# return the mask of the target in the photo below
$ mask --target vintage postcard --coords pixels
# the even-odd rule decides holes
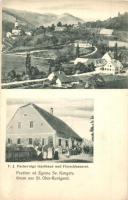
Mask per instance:
[[[7,104],[7,108],[6,112],[7,116],[6,139],[6,162],[19,162],[42,161],[42,163],[47,162],[59,162],[72,163],[76,162],[83,163],[88,163],[93,162],[93,152],[94,130],[94,114],[93,116],[94,104],[92,99],[84,98],[80,96],[76,98],[75,96],[70,102],[70,96],[68,97],[65,95],[62,99],[61,95],[57,95],[58,98],[54,97],[50,99],[47,98],[48,95],[37,99],[26,99],[26,101],[23,99],[8,99]]]
[[[2,88],[9,89],[15,88],[34,89],[40,89],[49,88],[54,89],[59,88],[66,89],[70,88],[79,89],[105,88],[109,89],[116,88],[121,89],[128,88],[128,5],[127,1],[93,0],[75,0],[77,1],[69,0],[64,1],[60,0],[24,0],[3,0],[2,17]]]
[[[46,0],[3,0],[1,4],[1,55],[0,70],[1,70],[0,109],[0,200],[6,200],[79,200],[128,200],[128,135],[128,62],[128,0],[121,0]]]

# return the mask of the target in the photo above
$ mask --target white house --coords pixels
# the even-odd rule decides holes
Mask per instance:
[[[102,58],[103,59],[107,60],[106,61],[106,62],[110,62],[113,58],[114,60],[114,54],[111,52],[106,52]]]
[[[74,64],[77,65],[79,63],[81,63],[87,65],[94,63],[92,64],[96,67],[97,67],[105,65],[107,61],[103,58],[94,59],[82,58],[77,58],[74,60]]]
[[[128,48],[128,42],[119,41],[113,40],[114,41],[110,41],[109,40],[108,45],[110,48],[115,47],[116,43],[118,47],[124,47]]]
[[[61,88],[61,87],[65,86],[70,87],[72,87],[73,84],[78,84],[79,82],[79,78],[77,77],[69,76],[71,77],[66,76],[66,74],[62,71],[56,71],[58,72],[53,72],[48,76],[48,80],[53,81],[51,80],[55,80],[55,82],[56,86]]]
[[[113,74],[113,75],[116,74],[120,73],[123,68],[123,67],[122,63],[118,60],[114,59],[114,54],[111,52],[106,52],[102,58],[103,59],[107,62],[105,64],[101,66],[96,68],[96,71],[100,73]]]
[[[87,41],[83,41],[79,40],[78,42],[77,40],[74,44],[75,47],[79,46],[81,48],[87,48],[92,47],[92,44],[88,43]]]
[[[63,121],[57,117],[53,115],[53,109],[52,109],[48,112],[34,104],[30,103],[28,104],[23,106],[18,109],[17,110],[7,126],[7,138],[6,136],[7,142],[6,140],[7,145],[12,144],[14,144],[26,146],[34,146],[34,143],[37,142],[41,145],[49,145],[54,147],[55,148],[59,147],[66,148],[68,145],[70,148],[75,144],[81,144],[82,139],[81,138],[78,134]]]
[[[108,37],[112,36],[113,32],[113,29],[109,29],[103,28],[100,30],[100,35],[102,35]]]
[[[21,34],[21,30],[19,29],[12,29],[12,35],[15,36],[20,36]]]
[[[25,34],[29,36],[33,35],[32,34],[32,32],[26,31]]]
[[[101,73],[110,74],[114,74],[112,75],[120,73],[123,68],[123,66],[119,60],[112,59],[112,60],[107,62],[103,67],[100,67],[96,68],[96,71]]]
[[[11,32],[7,32],[6,35],[7,38],[9,38],[13,35],[12,34]]]
[[[67,28],[64,26],[56,26],[55,29],[55,31],[61,32],[65,30]]]
[[[88,60],[88,58],[76,58],[74,61],[74,63],[76,66],[79,62],[80,63],[86,64]]]

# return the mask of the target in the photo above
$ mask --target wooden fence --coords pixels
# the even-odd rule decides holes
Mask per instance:
[[[6,151],[6,161],[9,162],[27,162],[32,160],[32,155],[31,151]]]

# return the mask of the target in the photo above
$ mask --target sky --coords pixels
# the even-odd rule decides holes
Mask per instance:
[[[126,0],[121,0],[123,1],[117,0],[63,0],[65,1],[59,0],[3,0],[3,7],[11,8],[13,9],[24,10],[41,13],[52,13],[56,14],[69,13],[81,18],[85,20],[89,20],[106,19],[110,17],[117,16],[118,12],[123,13],[127,11],[128,11],[128,1]]]
[[[51,98],[47,98],[47,96],[40,97],[40,99],[34,98],[24,98],[26,99],[20,98],[14,98],[8,99],[7,104],[7,114],[6,112],[7,120],[7,125],[18,108],[28,103],[35,103],[35,104],[49,112],[51,107],[54,109],[53,114],[57,117],[61,119],[65,122],[77,133],[83,138],[85,138],[89,140],[91,139],[90,126],[91,126],[90,122],[90,118],[93,114],[94,108],[94,104],[93,99],[88,99],[85,97],[79,96],[74,98],[69,96],[70,97],[61,96],[57,95],[56,99],[52,94],[51,97],[49,96]]]

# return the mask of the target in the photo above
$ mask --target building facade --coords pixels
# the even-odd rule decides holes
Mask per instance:
[[[31,103],[21,107],[17,110],[7,126],[7,139],[6,143],[7,145],[14,144],[26,146],[33,146],[38,144],[51,146],[55,148],[60,147],[64,148],[69,147],[70,149],[73,145],[80,144],[81,144],[82,140],[81,137],[64,122],[58,118],[53,115],[53,108],[52,111],[48,112],[34,104]]]
[[[79,48],[88,48],[92,47],[92,44],[91,44],[86,41],[81,41],[79,40],[75,42],[74,45],[75,47],[79,46]]]
[[[96,71],[99,73],[111,74],[115,75],[113,74],[118,74],[123,70],[123,66],[121,62],[118,60],[114,58],[114,54],[110,53],[112,52],[109,52],[105,53],[103,57],[101,58],[107,62],[102,66],[96,68]]]

